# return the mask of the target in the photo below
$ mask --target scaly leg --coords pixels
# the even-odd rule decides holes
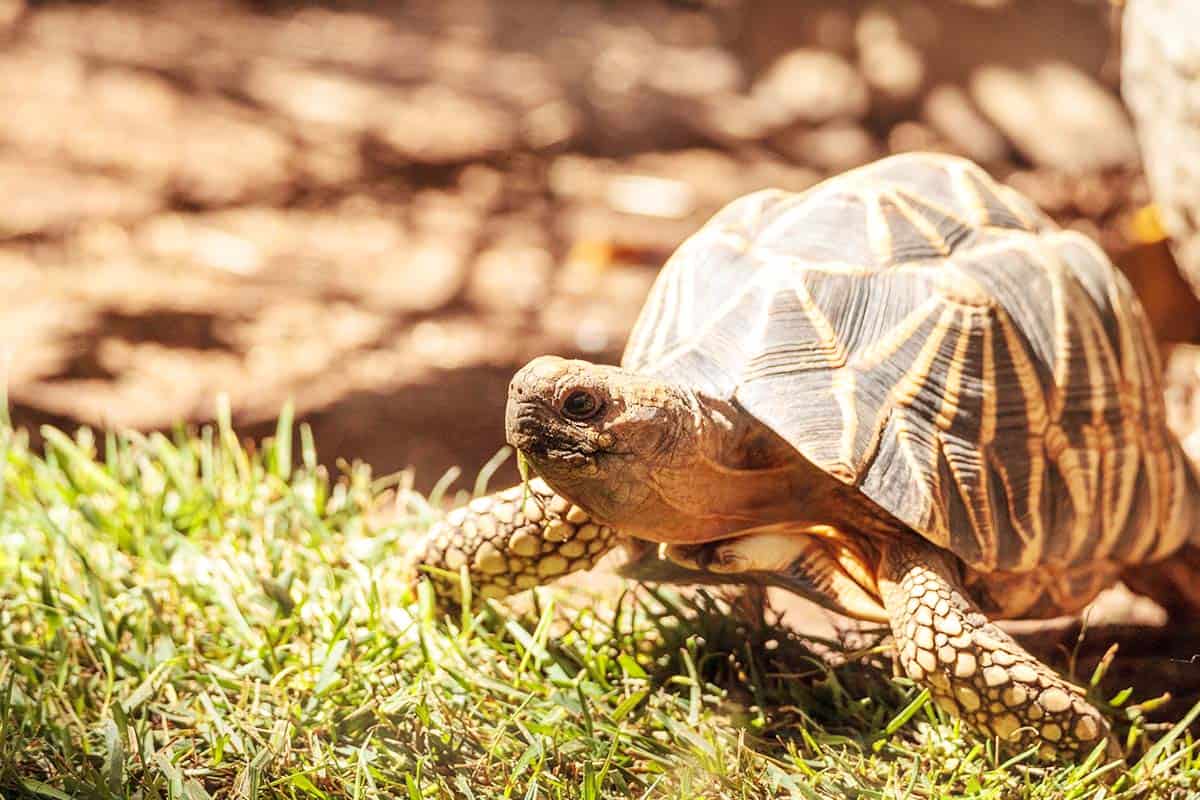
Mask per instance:
[[[825,605],[855,617],[890,621],[903,670],[918,684],[928,687],[937,705],[986,733],[999,737],[1010,750],[1037,745],[1042,759],[1070,759],[1086,754],[1109,735],[1107,722],[1077,689],[1031,655],[986,617],[969,598],[959,580],[952,556],[918,538],[888,541],[881,553],[866,554],[832,530],[820,526],[803,529],[771,531],[724,541],[668,549],[668,557],[689,566],[723,574],[732,581],[734,574],[757,574],[787,588],[815,590],[829,595]],[[1108,755],[1121,755],[1113,739],[1108,737]],[[869,578],[861,574],[868,558],[875,571]]]
[[[481,597],[501,597],[542,584],[569,573],[590,568],[617,543],[618,535],[613,528],[595,523],[587,513],[556,494],[540,478],[473,501],[467,507],[454,510],[431,530],[407,555],[413,571],[428,574],[440,599],[461,601],[459,571],[465,564],[474,591]],[[438,572],[453,573],[451,578]]]
[[[692,547],[671,547],[664,558],[655,543],[631,540],[608,526],[595,522],[587,512],[554,493],[541,478],[473,501],[468,506],[451,512],[410,549],[406,556],[411,572],[428,576],[441,601],[461,602],[460,570],[465,566],[475,597],[498,598],[546,583],[573,572],[589,569],[611,550],[621,545],[623,553],[614,566],[618,574],[629,579],[649,583],[747,585],[754,587],[779,586],[810,598],[838,612],[863,619],[886,621],[886,613],[875,597],[874,578],[858,556],[852,556],[820,536],[804,536],[787,529]],[[856,581],[867,581],[872,590],[864,590]],[[693,552],[703,563],[686,558]]]
[[[889,543],[881,555],[878,578],[882,598],[890,617],[901,666],[911,679],[928,687],[938,705],[1013,748],[1022,749],[1037,744],[1042,759],[1074,759],[1085,755],[1107,736],[1109,757],[1121,756],[1103,715],[1087,702],[1081,691],[1037,660],[983,615],[965,593],[950,557],[940,549],[915,539]]]

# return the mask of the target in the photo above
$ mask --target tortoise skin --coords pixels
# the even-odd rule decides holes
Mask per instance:
[[[884,159],[796,194],[767,189],[736,200],[681,246],[662,271],[635,327],[621,363],[629,370],[688,385],[736,404],[790,442],[806,459],[850,486],[935,545],[951,550],[969,569],[965,580],[987,612],[1006,617],[1055,615],[1077,611],[1128,566],[1163,559],[1180,549],[1197,528],[1196,478],[1166,426],[1159,359],[1143,312],[1127,281],[1089,238],[1059,227],[1016,192],[995,182],[971,162],[950,156],[910,154]]]

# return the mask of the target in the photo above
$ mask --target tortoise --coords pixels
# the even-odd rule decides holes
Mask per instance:
[[[416,565],[468,572],[482,596],[499,597],[592,565],[618,543],[628,548],[622,573],[640,580],[722,582],[783,586],[847,616],[890,624],[902,670],[948,711],[1013,748],[1035,746],[1043,759],[1072,759],[1100,747],[1119,753],[1104,717],[1077,688],[1032,656],[991,620],[1073,614],[1119,578],[1177,611],[1195,608],[1200,501],[1194,469],[1166,425],[1159,357],[1138,299],[1098,246],[1079,232],[1061,229],[1024,197],[964,158],[921,153],[892,156],[830,179],[800,194],[765,189],[733,201],[681,245],[660,271],[617,367],[543,355],[522,368],[511,381],[506,412],[507,437],[540,477],[453,511],[411,554]]]

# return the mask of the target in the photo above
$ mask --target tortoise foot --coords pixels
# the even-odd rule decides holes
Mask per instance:
[[[587,513],[556,494],[540,478],[472,501],[468,506],[451,511],[444,520],[434,525],[407,555],[412,573],[428,574],[440,599],[461,603],[460,570],[465,566],[475,597],[498,598],[548,582],[569,573],[590,568],[617,543],[618,533],[610,527],[595,523]]]
[[[1081,690],[1041,663],[983,615],[965,594],[945,553],[921,542],[905,542],[890,544],[882,555],[878,582],[891,623],[902,668],[909,677],[928,688],[940,708],[961,718],[986,734],[996,737],[1010,749],[1023,750],[1035,745],[1042,760],[1074,760],[1084,757],[1105,740],[1109,757],[1119,758],[1121,754],[1104,716],[1086,700]]]

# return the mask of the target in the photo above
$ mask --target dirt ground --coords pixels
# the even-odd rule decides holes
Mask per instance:
[[[223,391],[247,436],[268,434],[279,408],[291,397],[327,460],[364,458],[380,473],[414,466],[418,488],[430,488],[451,465],[463,467],[465,485],[502,444],[502,411],[508,378],[524,360],[547,351],[614,362],[657,268],[677,244],[726,201],[760,187],[802,190],[822,178],[893,151],[936,149],[968,155],[1030,195],[1058,220],[1094,235],[1129,274],[1165,341],[1200,339],[1200,309],[1177,274],[1150,214],[1131,124],[1116,93],[1118,63],[1114,14],[1108,3],[1076,0],[904,0],[888,4],[833,0],[721,0],[665,3],[642,0],[431,0],[311,3],[184,0],[173,2],[40,3],[0,0],[0,335],[13,417],[18,425],[104,425],[154,429],[209,420]],[[1133,606],[1119,597],[1109,617],[1119,621]],[[510,463],[496,481],[516,479]]]
[[[1131,126],[1116,97],[1112,21],[1105,5],[1068,0],[980,7],[954,0],[923,0],[882,5],[848,2],[404,2],[319,4],[194,2],[6,3],[0,18],[0,179],[8,199],[0,208],[0,323],[14,417],[19,424],[108,425],[154,428],[209,419],[223,390],[247,434],[265,433],[285,399],[293,398],[327,458],[364,458],[382,473],[414,465],[419,487],[428,488],[453,464],[470,476],[502,445],[501,412],[508,377],[526,358],[548,351],[614,361],[656,269],[677,244],[722,203],[764,185],[801,190],[827,175],[889,152],[931,147],[968,154],[1027,191],[1059,218],[1097,235],[1140,285],[1165,336],[1194,338],[1200,322],[1160,243],[1138,239],[1135,213],[1146,203]]]

